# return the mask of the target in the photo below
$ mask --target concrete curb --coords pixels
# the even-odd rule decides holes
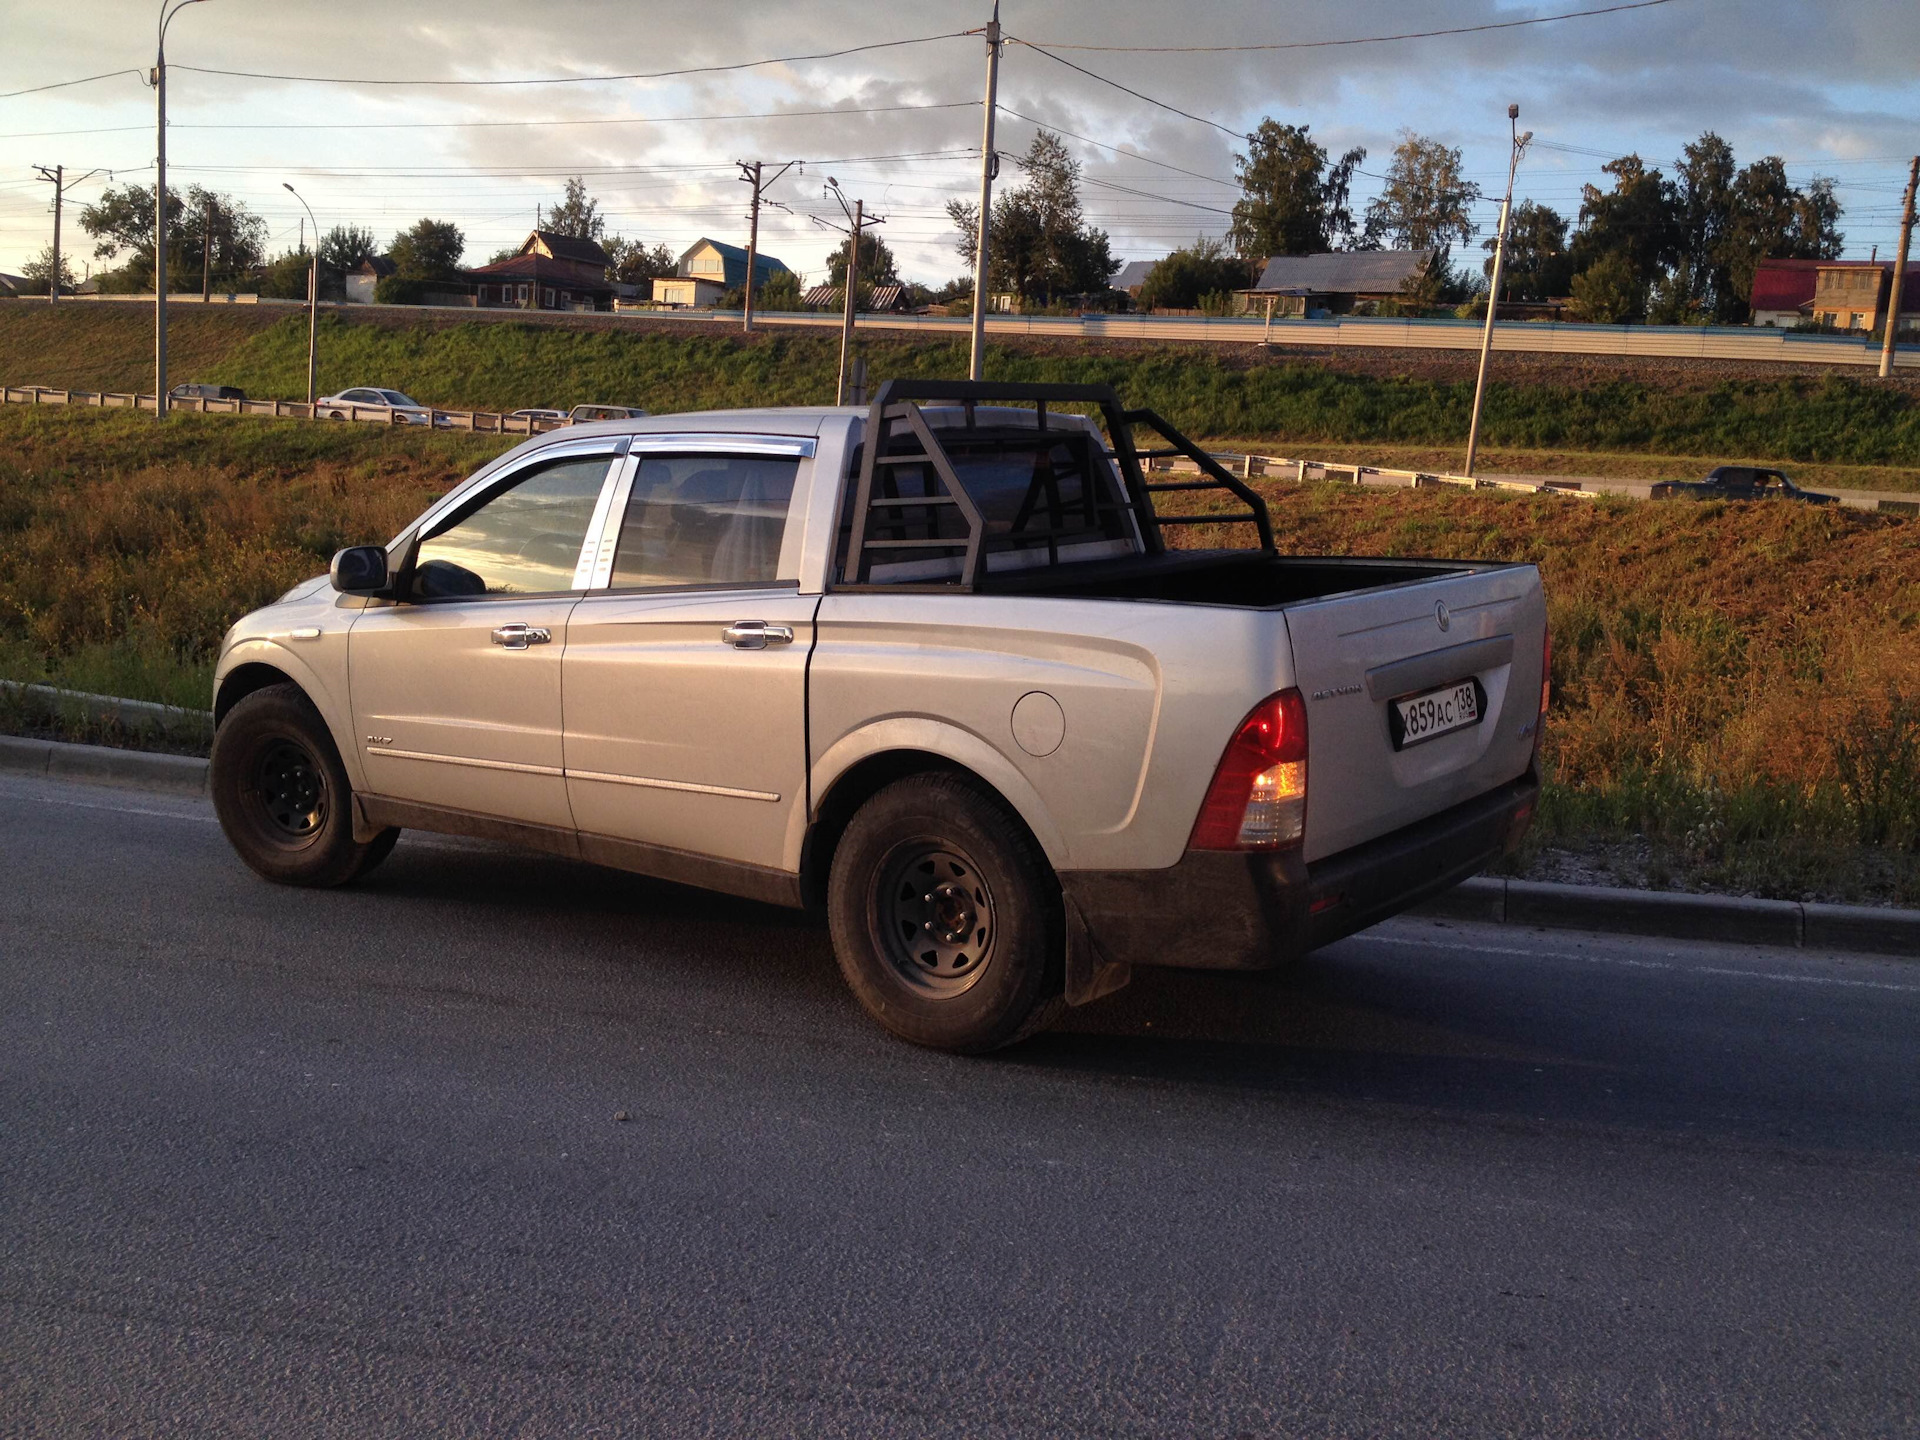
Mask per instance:
[[[183,795],[203,796],[207,793],[209,761],[199,758],[9,736],[0,736],[0,772],[35,775],[93,783],[131,787]]]
[[[1672,938],[1853,951],[1920,959],[1920,911],[1832,905],[1531,882],[1478,876],[1426,901],[1409,913],[1424,917]],[[0,735],[0,773],[20,773],[197,796],[207,794],[209,762],[205,759]]]
[[[1478,876],[1425,902],[1410,913],[1427,917],[1669,938],[1854,951],[1920,959],[1920,911],[1579,886]]]
[[[127,723],[144,722],[212,731],[213,712],[70,690],[42,684],[0,680],[0,693],[59,704],[76,705],[93,718],[118,720]]]

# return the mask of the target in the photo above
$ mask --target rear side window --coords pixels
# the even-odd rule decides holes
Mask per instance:
[[[790,457],[699,455],[644,457],[635,475],[616,550],[610,585],[615,589],[762,583],[777,580],[779,558],[799,463]]]
[[[468,598],[491,595],[570,592],[583,543],[611,458],[602,455],[559,460],[536,469],[421,543],[415,556],[411,592],[414,599]]]

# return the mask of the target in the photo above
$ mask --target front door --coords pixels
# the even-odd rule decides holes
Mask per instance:
[[[565,715],[567,791],[579,831],[769,868],[793,869],[787,842],[806,803],[805,680],[818,597],[798,593],[796,544],[787,541],[789,506],[810,442],[733,436],[704,448],[642,454],[629,462],[631,475],[606,588],[588,593],[573,612],[562,670]]]
[[[561,715],[561,667],[570,618],[591,568],[581,554],[614,458],[611,449],[536,460],[431,525],[402,572],[403,601],[364,610],[350,634],[348,656],[352,710],[369,792],[424,804],[562,829],[572,828],[564,778]]]

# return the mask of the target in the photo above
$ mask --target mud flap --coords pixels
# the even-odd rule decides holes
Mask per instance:
[[[1110,960],[1100,949],[1084,916],[1071,895],[1063,894],[1066,927],[1065,1000],[1072,1006],[1084,1005],[1124,988],[1132,980],[1132,964]]]

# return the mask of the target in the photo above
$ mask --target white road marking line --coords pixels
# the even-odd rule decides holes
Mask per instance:
[[[1510,947],[1479,945],[1373,934],[1359,937],[1377,943],[1411,946],[1489,955],[1508,955],[1528,958],[1562,960],[1621,968],[1669,971],[1744,979],[1769,980],[1784,983],[1821,985],[1842,988],[1857,988],[1904,993],[1920,993],[1920,985],[1762,971],[1752,971],[1726,967],[1701,966]]]
[[[196,823],[217,824],[217,819],[212,816],[178,812],[163,811],[131,806],[123,806],[48,797],[0,795],[0,799],[21,799],[29,802],[77,808],[191,821]]]

